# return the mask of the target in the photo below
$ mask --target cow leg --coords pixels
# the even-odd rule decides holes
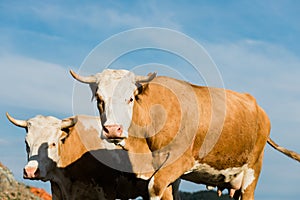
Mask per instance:
[[[255,164],[254,164],[252,168],[254,171],[254,180],[250,183],[252,184],[248,185],[249,183],[249,176],[244,176],[243,185],[242,184],[241,200],[254,200],[254,194],[255,190],[258,180],[261,170],[262,166],[263,156],[263,152],[262,152],[259,158]]]
[[[180,183],[180,179],[177,179],[175,182],[168,186],[166,190],[165,190],[161,199],[163,200],[167,200],[171,199],[176,200],[180,200],[179,187]]]
[[[150,200],[158,200],[163,198],[165,200],[174,199],[169,195],[170,193],[170,192],[165,190],[169,189],[170,184],[174,183],[182,174],[192,168],[193,164],[194,163],[192,159],[187,159],[192,157],[184,156],[182,156],[175,161],[171,163],[167,163],[167,164],[157,171],[151,179],[148,185],[148,189],[150,198]],[[171,195],[172,195],[172,190],[169,191],[171,191]],[[164,194],[165,192],[166,191],[166,194]]]
[[[150,180],[148,187],[148,189],[150,200],[159,200],[163,198],[167,200],[169,198],[170,200],[173,198],[171,197],[170,199],[170,191],[168,188],[169,182],[165,179],[161,178],[158,176],[153,176]],[[166,193],[166,194],[163,193],[167,192]],[[172,197],[172,192],[171,195]],[[157,173],[159,173],[158,171]]]
[[[173,199],[172,186],[171,184],[170,186],[168,186],[166,190],[164,192],[161,199],[164,200],[172,200]]]

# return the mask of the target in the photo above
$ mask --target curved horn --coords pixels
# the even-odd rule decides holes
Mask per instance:
[[[137,83],[143,83],[152,81],[156,76],[158,74],[155,72],[153,73],[149,73],[148,76],[136,76],[135,79]]]
[[[78,80],[79,82],[86,83],[96,83],[96,78],[93,76],[81,76],[77,74],[72,70],[70,70],[70,72],[74,79]]]
[[[23,120],[19,120],[15,119],[8,114],[8,112],[6,112],[6,116],[10,122],[11,122],[15,125],[23,128],[27,127],[27,121]]]
[[[77,117],[70,117],[72,118],[63,119],[61,125],[61,129],[64,129],[69,128],[73,126],[77,123]]]

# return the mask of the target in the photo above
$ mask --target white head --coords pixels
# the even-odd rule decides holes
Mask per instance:
[[[76,118],[70,118],[66,120],[60,120],[54,117],[48,116],[47,117],[39,115],[35,117],[28,120],[18,120],[13,118],[7,113],[7,117],[11,122],[17,126],[25,128],[27,133],[25,139],[27,155],[28,162],[24,168],[24,172],[23,176],[27,179],[38,179],[46,181],[51,179],[51,172],[56,166],[59,161],[59,153],[58,149],[60,144],[65,138],[67,134],[61,130],[73,126],[76,122]]]
[[[132,120],[134,101],[135,103],[135,97],[138,93],[138,88],[142,82],[149,82],[156,76],[156,72],[145,77],[143,76],[137,76],[133,73],[127,70],[117,70],[107,69],[102,72],[96,74],[92,76],[84,77],[78,75],[72,71],[70,71],[73,77],[77,80],[84,83],[88,83],[92,89],[93,97],[95,97],[97,101],[97,105],[99,112],[103,129],[103,137],[109,139],[113,141],[119,141],[124,138],[128,137],[128,130],[130,126]]]

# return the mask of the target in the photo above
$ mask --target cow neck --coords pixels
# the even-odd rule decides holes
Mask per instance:
[[[145,138],[148,145],[151,151],[159,150],[163,147],[168,145],[172,141],[179,129],[181,118],[181,113],[180,104],[177,96],[172,90],[172,88],[164,86],[164,83],[150,82],[145,91],[141,94],[136,102],[135,102],[133,110],[132,125],[129,134],[140,138]]]
[[[83,144],[82,143],[77,131],[76,124],[73,128],[72,126],[68,131],[73,133],[68,135],[68,136],[65,140],[60,142],[59,148],[59,155],[60,159],[58,165],[58,167],[62,167],[63,168],[69,165],[79,159],[83,154],[87,152],[87,150]]]

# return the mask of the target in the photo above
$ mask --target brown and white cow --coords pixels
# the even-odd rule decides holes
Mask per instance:
[[[124,165],[124,159],[125,155],[121,154],[123,158],[119,158],[120,155],[118,151],[125,152],[113,144],[102,140],[98,136],[101,127],[99,117],[79,116],[62,120],[49,116],[45,117],[40,115],[25,121],[12,118],[8,113],[7,118],[14,124],[21,127],[26,128],[27,132],[25,140],[28,158],[28,162],[24,169],[24,178],[46,181],[50,181],[53,199],[114,199],[126,199],[135,198],[141,195],[144,199],[148,198],[147,180],[137,179],[135,175],[118,171],[106,165],[113,163],[115,167],[120,164]],[[104,164],[100,161],[107,161]]]
[[[161,199],[164,192],[170,183],[180,177],[190,181],[218,187],[219,194],[223,189],[228,188],[231,198],[247,200],[254,199],[254,193],[262,165],[264,149],[267,142],[276,149],[295,159],[300,161],[300,155],[278,146],[269,138],[270,128],[270,122],[267,115],[251,95],[238,93],[230,90],[198,86],[168,77],[155,77],[155,74],[151,74],[147,77],[140,77],[126,70],[113,70],[107,69],[102,72],[91,76],[81,76],[70,70],[72,76],[79,81],[90,85],[94,96],[97,100],[97,104],[100,114],[103,131],[101,136],[121,145],[130,152],[139,154],[141,146],[131,144],[134,143],[147,145],[151,151],[154,160],[159,160],[162,155],[168,154],[169,158],[151,179],[148,186],[149,194],[151,199]]]

